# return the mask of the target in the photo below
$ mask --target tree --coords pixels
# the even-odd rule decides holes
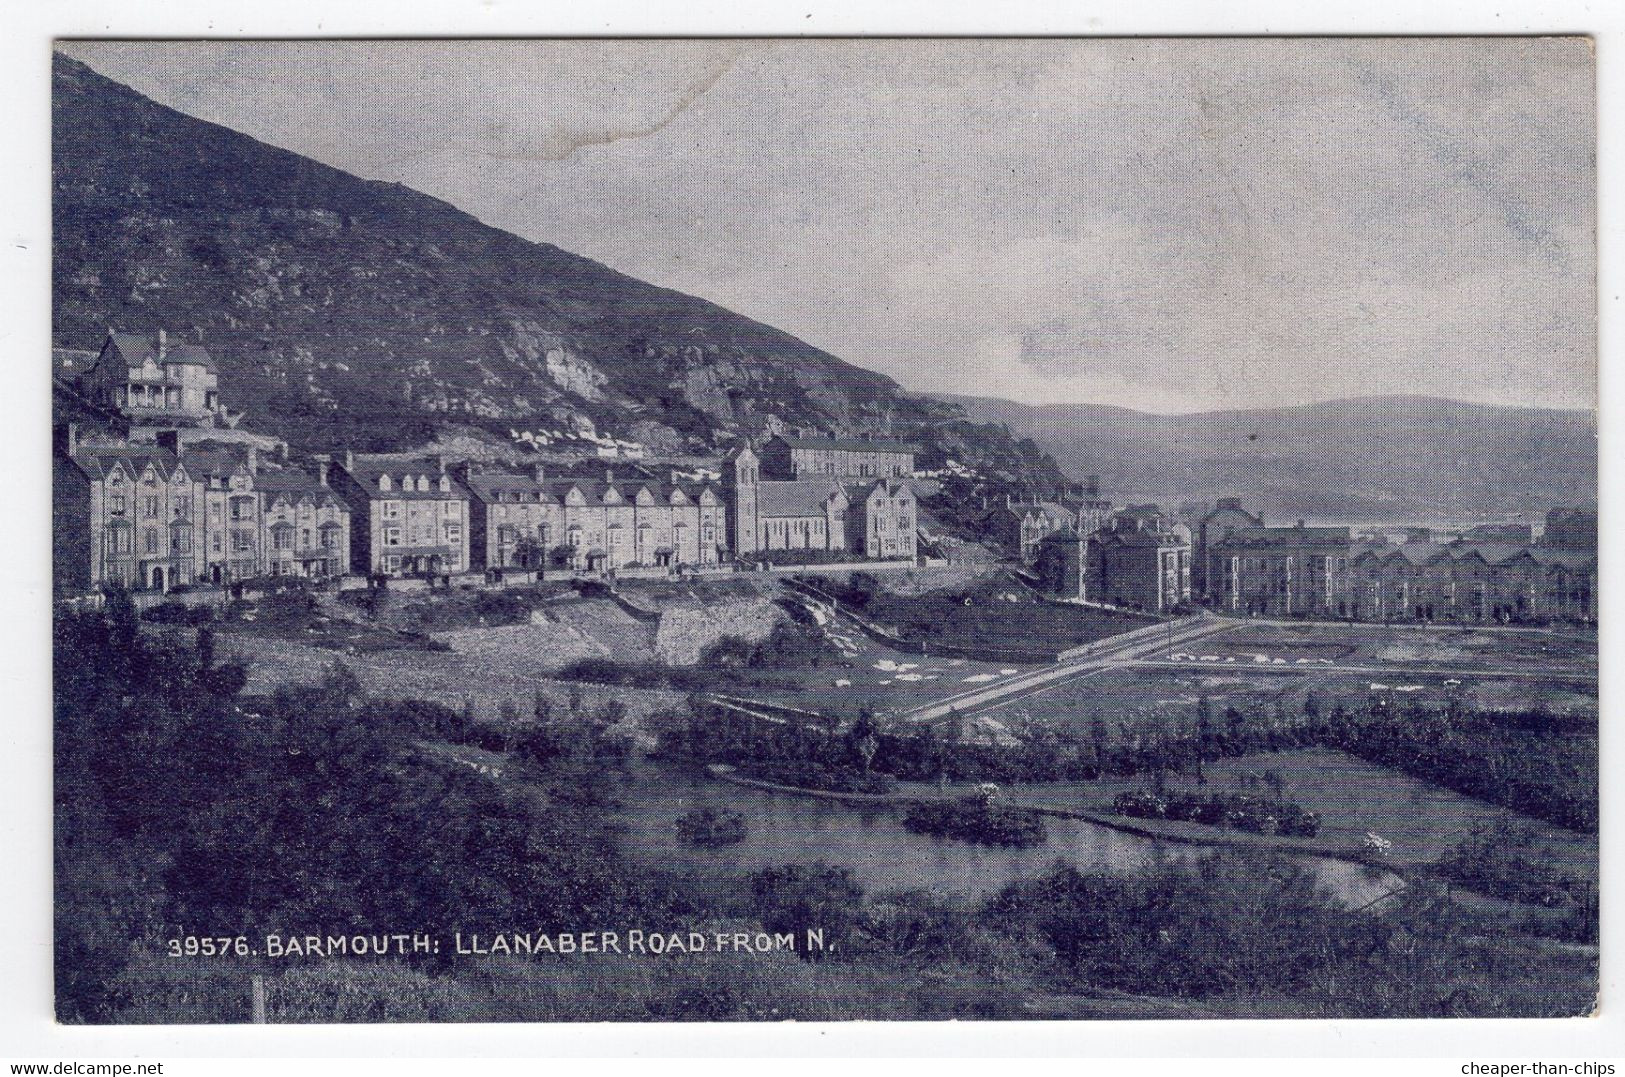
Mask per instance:
[[[1211,716],[1211,701],[1204,695],[1198,699],[1196,714],[1196,734],[1194,768],[1197,785],[1206,785],[1206,779],[1203,767],[1204,757],[1209,750],[1213,730]]]
[[[793,864],[764,870],[749,876],[753,905],[765,929],[775,933],[791,933],[796,940],[798,955],[809,960],[820,960],[834,945],[846,941],[862,912],[863,889],[852,879],[847,868],[828,865],[820,861],[809,865]],[[810,930],[821,930],[824,936],[825,951],[807,949],[804,942]]]
[[[847,735],[847,741],[849,748],[858,758],[865,773],[869,772],[876,751],[879,745],[877,730],[872,713],[866,706],[860,709],[857,719]]]

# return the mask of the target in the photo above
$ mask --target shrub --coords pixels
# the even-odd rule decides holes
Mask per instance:
[[[191,606],[175,602],[166,602],[143,611],[142,618],[147,621],[160,624],[198,626],[210,623],[215,619],[215,611],[209,606]]]
[[[1318,835],[1320,820],[1316,813],[1304,810],[1297,804],[1281,800],[1271,800],[1247,793],[1213,794],[1202,796],[1139,790],[1119,794],[1113,802],[1116,814],[1149,819],[1163,818],[1212,826],[1222,826],[1256,833],[1311,837]]]
[[[747,837],[747,829],[742,815],[736,812],[726,811],[722,812],[710,807],[703,807],[689,812],[678,818],[676,828],[679,839],[687,844],[702,847],[721,847],[740,843]]]
[[[893,793],[897,787],[897,780],[887,773],[866,773],[853,769],[832,767],[807,759],[778,760],[746,761],[740,764],[740,772],[757,779],[791,787],[821,791],[879,795]]]
[[[948,837],[981,844],[1015,847],[1029,847],[1046,841],[1047,831],[1041,816],[1033,811],[995,803],[980,796],[949,801],[915,801],[909,805],[904,818],[904,826],[912,832]]]

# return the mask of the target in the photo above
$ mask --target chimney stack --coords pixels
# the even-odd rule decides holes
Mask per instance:
[[[535,463],[532,468],[533,476],[535,481],[540,484],[545,482],[545,466],[541,463]]]
[[[447,472],[447,467],[446,460],[443,454],[437,454],[434,458],[439,475],[444,476]]]
[[[167,337],[166,332],[163,328],[159,328],[157,333],[158,347],[158,358],[163,359],[167,352]]]
[[[247,448],[247,467],[251,474],[257,474],[259,469],[258,448],[251,444]]]
[[[332,461],[330,454],[322,453],[313,454],[313,458],[316,464],[316,476],[320,484],[325,487],[329,485],[329,476],[328,471]]]
[[[343,464],[344,470],[348,473],[353,474],[354,470],[354,455],[352,450],[346,449],[343,456]]]
[[[78,453],[80,438],[78,424],[70,422],[59,426],[55,428],[55,447],[63,456],[72,457]]]

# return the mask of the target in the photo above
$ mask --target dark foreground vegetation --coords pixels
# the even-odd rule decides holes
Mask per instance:
[[[382,702],[365,696],[341,666],[320,683],[245,698],[243,669],[218,660],[206,627],[189,646],[155,644],[117,595],[103,613],[62,614],[56,623],[56,974],[58,1014],[66,1022],[228,1022],[248,1019],[251,976],[263,976],[270,1021],[442,1021],[990,1018],[1104,1016],[1551,1016],[1589,1012],[1596,992],[1595,950],[1552,942],[1502,916],[1471,913],[1422,882],[1363,912],[1346,910],[1289,862],[1222,856],[1122,877],[1058,865],[983,902],[923,893],[868,893],[845,869],[810,861],[721,878],[674,872],[624,847],[612,813],[615,773],[630,750],[617,713],[536,703],[489,723],[436,704]],[[824,946],[762,953],[457,957],[448,952],[360,958],[193,957],[170,940],[200,936],[421,932],[578,931],[640,922],[679,932],[821,933]],[[859,774],[879,763],[885,738],[858,726],[855,736],[824,736]],[[683,740],[688,718],[667,723]]]

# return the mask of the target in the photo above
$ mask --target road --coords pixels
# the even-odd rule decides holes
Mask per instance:
[[[952,711],[963,714],[1105,670],[1122,666],[1151,655],[1235,629],[1241,623],[1207,615],[1201,615],[1182,621],[1168,622],[1166,630],[1125,641],[1103,640],[1093,646],[1089,653],[1051,665],[1012,676],[1007,679],[925,704],[902,713],[901,719],[910,722],[930,721],[947,715]]]

